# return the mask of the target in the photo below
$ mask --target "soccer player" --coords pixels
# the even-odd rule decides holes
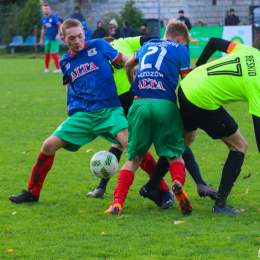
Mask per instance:
[[[114,64],[116,65],[112,65],[114,73],[113,74],[115,81],[117,89],[118,96],[124,111],[125,116],[127,117],[129,109],[133,102],[135,94],[130,90],[131,85],[128,81],[125,70],[125,67],[119,64]],[[151,36],[138,37],[128,38],[123,39],[115,40],[111,37],[105,37],[104,39],[111,44],[111,46],[117,50],[121,53],[129,57],[133,56],[134,52],[140,48],[143,44],[153,38],[155,38]],[[157,202],[160,207],[166,209],[172,206],[174,202],[173,199],[173,195],[167,184],[162,180],[159,187],[161,192]],[[152,155],[148,151],[140,166],[150,177],[156,165],[156,162]],[[109,179],[101,179],[99,184],[97,188],[87,194],[88,197],[99,198],[103,198]],[[117,158],[119,162],[124,148],[124,147],[115,143],[109,150],[109,152],[113,153]],[[167,173],[169,166],[167,160],[165,164],[163,159],[158,161],[158,165],[161,171]]]
[[[223,105],[238,101],[249,102],[249,112],[253,117],[256,140],[260,152],[260,64],[259,51],[251,47],[217,38],[211,38],[205,47],[201,55],[196,64],[197,68],[193,71],[183,80],[178,92],[178,98],[180,105],[180,110],[184,125],[185,135],[185,140],[187,147],[195,140],[197,128],[202,128],[212,139],[219,139],[227,145],[229,152],[227,159],[223,168],[221,180],[216,201],[212,209],[212,213],[227,213],[238,214],[239,210],[234,210],[225,203],[234,183],[238,177],[243,163],[248,144],[243,137],[236,122],[223,107]],[[210,57],[216,50],[228,53],[229,55],[209,63],[205,64]]]
[[[127,61],[128,57],[123,55],[113,48],[105,41],[101,39],[84,42],[84,33],[80,21],[73,19],[67,19],[62,25],[62,40],[66,43],[70,51],[61,58],[60,63],[63,74],[63,84],[68,85],[67,106],[69,118],[61,124],[51,136],[45,140],[38,158],[32,169],[28,190],[18,195],[12,195],[8,198],[13,202],[17,203],[38,201],[41,189],[46,176],[52,166],[56,152],[61,148],[74,152],[78,150],[81,146],[90,142],[99,136],[113,143],[120,144],[127,149],[127,145],[128,125],[119,100],[109,60],[115,65],[121,61],[123,64]]]
[[[180,209],[184,215],[189,215],[192,211],[192,206],[190,201],[183,188],[186,176],[184,162],[181,156],[185,150],[183,134],[183,126],[179,110],[176,104],[177,100],[175,92],[179,79],[179,74],[184,78],[191,70],[188,50],[185,46],[189,41],[189,33],[187,28],[181,21],[171,20],[167,26],[164,38],[163,40],[155,39],[148,42],[140,49],[135,53],[134,57],[128,60],[126,64],[127,75],[130,83],[132,83],[132,90],[136,96],[128,115],[128,160],[122,168],[119,174],[118,182],[114,194],[114,202],[105,213],[109,213],[116,214],[121,213],[128,191],[133,181],[135,172],[140,165],[145,155],[153,143],[156,151],[159,156],[166,156],[170,165],[169,169],[173,183],[173,191],[178,201]],[[135,79],[133,84],[133,67],[140,62]],[[146,196],[146,186],[139,191],[141,195]]]
[[[61,28],[61,23],[58,17],[55,15],[51,13],[51,9],[49,5],[50,4],[44,4],[43,7],[43,11],[44,15],[42,18],[42,25],[40,41],[40,45],[43,46],[43,38],[46,33],[45,50],[45,68],[44,72],[49,72],[49,69],[50,55],[52,55],[56,69],[52,72],[54,73],[58,73],[62,71],[61,70],[59,64],[59,59],[57,54],[59,51],[59,47]]]
[[[124,66],[114,65],[113,68],[114,72],[113,74],[117,88],[117,92],[126,117],[128,113],[129,109],[133,102],[135,94],[129,90],[131,86],[127,79],[127,77]],[[217,191],[205,183],[201,176],[199,168],[191,150],[188,147],[183,154],[183,158],[185,162],[185,166],[193,178],[197,185],[198,192],[200,196],[210,196],[215,199]],[[154,38],[156,38],[152,36],[140,36],[138,37],[115,40],[111,37],[103,38],[106,40],[117,50],[127,56],[131,56],[146,42]],[[161,157],[158,162],[156,166],[156,162],[150,153],[148,152],[145,157],[140,167],[151,176],[155,168],[156,167],[156,170],[164,173],[168,172],[169,164],[165,157]],[[161,192],[161,196],[162,202],[158,202],[159,206],[161,204],[163,209],[170,207],[173,203],[173,197],[171,192],[169,193],[169,188],[167,184],[163,180],[160,184],[159,188]],[[99,198],[103,198],[109,179],[101,179],[99,184],[97,188],[87,194],[88,197]],[[113,153],[119,161],[123,151],[123,147],[118,145],[113,145],[109,151]]]

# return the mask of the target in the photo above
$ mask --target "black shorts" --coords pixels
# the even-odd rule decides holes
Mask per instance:
[[[230,115],[222,106],[215,110],[208,110],[200,108],[191,103],[186,97],[182,90],[180,85],[178,92],[178,98],[180,106],[180,111],[184,126],[185,132],[190,132],[199,128],[203,129],[211,138],[215,139],[219,139],[230,136],[236,132],[238,128],[238,126],[234,119]]]
[[[124,110],[124,113],[126,117],[126,119],[129,111],[129,109],[133,103],[134,97],[135,97],[135,93],[131,91],[129,91],[124,93],[119,96],[119,99]]]

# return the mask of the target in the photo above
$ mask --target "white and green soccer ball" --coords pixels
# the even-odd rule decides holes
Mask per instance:
[[[118,161],[115,155],[107,151],[100,151],[93,156],[90,162],[90,166],[91,170],[97,177],[105,179],[112,177],[116,172],[118,168]]]

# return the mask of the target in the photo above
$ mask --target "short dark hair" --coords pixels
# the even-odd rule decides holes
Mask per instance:
[[[179,11],[179,15],[180,13],[184,14],[184,12],[185,11],[181,10]]]
[[[105,37],[102,39],[109,43],[113,42],[115,39],[112,37]]]
[[[79,7],[77,6],[73,8],[75,9],[73,10],[79,10]]]
[[[164,38],[169,38],[167,37],[175,38],[181,36],[184,38],[184,42],[185,40],[188,44],[190,41],[190,35],[187,27],[182,21],[174,19],[171,19],[167,25]]]
[[[230,10],[231,13],[232,11],[235,12],[235,11],[232,7]]]
[[[63,37],[65,38],[65,32],[66,30],[71,28],[74,27],[79,27],[83,28],[81,23],[80,21],[76,19],[71,19],[71,18],[66,20],[62,23],[61,28],[61,32]]]
[[[42,6],[47,7],[51,6],[47,3],[46,3]]]

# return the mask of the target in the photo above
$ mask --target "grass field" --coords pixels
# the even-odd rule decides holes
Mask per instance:
[[[32,166],[35,162],[44,140],[67,118],[66,107],[66,89],[61,84],[61,74],[44,74],[44,59],[0,59],[1,86],[0,91],[0,142],[1,146],[0,159],[0,259],[150,259],[257,259],[260,248],[260,217],[259,156],[255,140],[252,119],[248,112],[248,105],[244,103],[236,103],[225,107],[236,120],[249,145],[241,173],[228,199],[228,203],[238,209],[246,209],[239,215],[215,215],[210,212],[214,201],[198,197],[195,184],[187,173],[186,191],[193,204],[193,214],[185,218],[179,210],[177,203],[171,208],[164,211],[148,200],[140,197],[138,190],[149,178],[139,169],[123,208],[122,217],[102,213],[109,207],[108,202],[113,202],[113,191],[116,184],[118,173],[111,179],[104,200],[87,198],[86,194],[98,185],[99,179],[90,172],[89,162],[95,152],[109,149],[110,144],[102,139],[97,139],[76,153],[72,153],[62,150],[57,153],[52,170],[48,174],[38,203],[15,205],[8,200],[9,195],[18,194],[27,186]],[[196,140],[191,147],[200,166],[204,179],[216,189],[219,185],[222,168],[228,153],[227,148],[219,141],[213,141],[204,132],[199,132]],[[120,168],[127,158],[124,152],[120,164]],[[175,220],[186,222],[178,225],[173,224]],[[169,173],[165,178],[170,186]],[[55,70],[51,59],[51,70]],[[157,159],[154,149],[150,149]],[[94,152],[85,152],[92,148]],[[243,179],[250,173],[250,178]]]

